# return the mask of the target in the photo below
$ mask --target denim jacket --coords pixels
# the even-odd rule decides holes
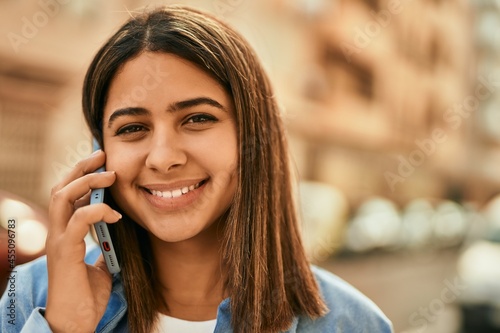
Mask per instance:
[[[321,290],[323,297],[327,304],[329,311],[326,315],[315,320],[300,316],[295,318],[292,325],[286,333],[317,333],[321,332],[334,333],[393,333],[392,324],[374,303],[350,285],[336,276],[322,269],[313,266],[312,268]],[[34,332],[39,333],[51,332],[50,328],[43,316],[47,298],[47,278],[46,257],[41,257],[35,261],[16,267],[10,275],[6,290],[0,300],[0,332],[5,333],[17,332],[30,333]],[[96,330],[97,333],[116,332],[127,332],[127,305],[120,277],[117,273],[113,278],[112,291],[105,313]],[[230,305],[229,299],[225,299],[219,305],[217,315],[217,321],[214,333],[228,333],[233,332],[230,324],[231,320]],[[92,247],[87,253],[86,262],[94,262],[100,253],[99,247]]]

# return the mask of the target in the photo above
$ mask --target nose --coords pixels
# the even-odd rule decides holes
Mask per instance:
[[[145,163],[147,167],[159,172],[164,173],[176,168],[179,168],[187,162],[187,154],[182,145],[181,139],[176,135],[172,133],[171,134],[163,133],[156,133],[151,139],[149,143],[148,152]]]

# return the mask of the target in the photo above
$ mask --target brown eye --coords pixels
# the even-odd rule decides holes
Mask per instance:
[[[189,123],[199,123],[216,122],[218,119],[215,117],[211,115],[207,114],[198,114],[188,118],[186,122]]]
[[[135,124],[131,124],[133,125],[128,125],[124,126],[117,130],[116,135],[124,135],[138,132],[146,130],[145,129],[145,127],[141,125]]]

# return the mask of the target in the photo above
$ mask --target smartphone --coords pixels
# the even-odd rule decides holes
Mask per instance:
[[[108,269],[111,274],[120,272],[120,267],[116,255],[107,224],[105,222],[101,221],[94,224],[94,227],[100,247]],[[99,189],[92,189],[91,194],[90,204],[103,203],[104,199],[104,187]],[[96,151],[100,149],[100,147],[96,139],[94,137],[93,142],[93,151]],[[99,168],[96,172],[101,172],[105,171],[104,165],[103,167]]]

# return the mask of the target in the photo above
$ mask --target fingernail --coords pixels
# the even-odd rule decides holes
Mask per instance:
[[[115,210],[113,210],[114,213],[118,220],[122,218],[122,215],[118,212]]]
[[[95,151],[89,156],[93,156],[98,154],[103,150],[99,149]]]

